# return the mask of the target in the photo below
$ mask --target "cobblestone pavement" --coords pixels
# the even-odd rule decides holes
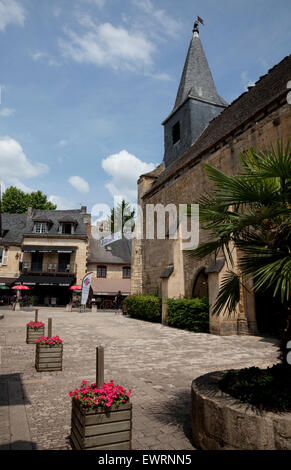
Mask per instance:
[[[37,372],[34,366],[35,346],[26,344],[26,323],[34,318],[34,311],[16,312],[0,310],[5,315],[0,321],[0,449],[41,449],[69,450],[71,402],[67,392],[79,386],[82,380],[94,381],[96,370],[96,346],[101,345],[105,347],[105,381],[112,380],[132,390],[133,416],[133,449],[192,450],[190,411],[190,388],[193,379],[210,371],[246,367],[254,365],[266,367],[277,362],[277,346],[273,340],[254,336],[233,336],[225,337],[193,333],[133,319],[111,312],[83,313],[44,308],[39,310],[39,320],[44,321],[46,325],[49,317],[53,319],[53,335],[57,334],[64,340],[63,372]]]

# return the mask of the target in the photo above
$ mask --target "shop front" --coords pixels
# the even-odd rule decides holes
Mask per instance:
[[[17,278],[1,277],[0,278],[0,306],[3,306],[12,304],[13,297],[15,294],[11,288],[11,287]]]
[[[30,305],[39,306],[66,306],[71,300],[72,295],[69,288],[75,281],[74,277],[41,276],[26,276],[22,275],[17,279],[16,283],[29,287],[29,289],[22,300],[23,304],[29,302]]]
[[[98,308],[103,309],[116,309],[116,304],[115,299],[119,291],[123,298],[123,299],[130,294],[130,279],[108,279],[92,278],[91,285],[93,293],[93,297]]]

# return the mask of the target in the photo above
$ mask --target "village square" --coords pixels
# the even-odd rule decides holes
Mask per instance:
[[[286,53],[270,64],[240,93],[227,100],[217,90],[215,74],[204,48],[204,40],[208,47],[206,19],[194,14],[191,27],[186,31],[186,54],[176,65],[179,80],[162,121],[163,137],[162,153],[155,155],[155,163],[140,160],[126,150],[117,153],[114,137],[105,142],[114,125],[98,120],[98,143],[104,138],[104,149],[113,153],[101,162],[104,173],[92,184],[86,155],[80,155],[77,165],[68,155],[69,137],[58,142],[59,155],[49,191],[66,186],[59,179],[67,169],[76,174],[66,178],[72,192],[65,196],[46,196],[42,188],[33,190],[22,181],[49,173],[48,162],[30,163],[18,141],[4,132],[0,144],[0,450],[115,451],[167,451],[183,452],[186,460],[161,462],[189,464],[185,452],[223,450],[291,451],[291,321],[290,298],[291,261],[290,254],[291,120],[291,56]],[[154,35],[147,43],[144,31],[126,30],[124,26],[116,28],[108,21],[98,25],[90,10],[81,13],[80,3],[76,1],[75,20],[88,31],[82,38],[72,25],[64,26],[58,44],[66,67],[70,60],[79,65],[109,66],[115,76],[134,72],[153,80],[152,61]],[[162,18],[176,39],[179,23],[149,0],[133,5],[151,25]],[[0,34],[12,23],[16,29],[25,24],[28,12],[17,0],[13,0],[14,9],[4,0],[0,2],[6,15]],[[36,65],[50,57],[49,67],[55,69],[63,95],[70,85],[62,80],[62,65],[47,52],[35,52],[31,59]],[[89,200],[90,190],[100,199],[106,190],[113,196],[113,204]],[[133,122],[129,110],[121,119],[122,125],[137,126],[142,114]],[[102,99],[117,112],[113,95],[107,90]],[[171,80],[159,73],[160,95]],[[51,14],[59,21],[62,17],[62,6],[55,4]],[[130,467],[133,458],[129,452],[118,465]],[[95,1],[94,7],[100,14],[107,9],[104,1]],[[59,118],[55,109],[47,111],[50,123]],[[70,130],[73,154],[78,131]],[[125,26],[131,19],[129,10],[121,15]],[[77,96],[90,96],[89,84]],[[14,111],[4,108],[1,117],[13,115]],[[64,102],[58,109],[62,112],[73,105]],[[155,105],[146,98],[142,109]],[[151,140],[149,135],[141,144],[144,148]],[[138,60],[143,60],[143,67],[136,69]],[[143,90],[131,90],[141,97]],[[102,465],[112,463],[105,456]]]

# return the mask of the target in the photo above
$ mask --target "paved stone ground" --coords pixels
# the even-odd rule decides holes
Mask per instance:
[[[95,362],[96,346],[101,345],[105,347],[105,381],[112,380],[132,390],[133,414],[133,448],[143,450],[155,449],[164,450],[192,450],[190,411],[190,388],[193,379],[210,371],[246,367],[254,365],[266,367],[277,362],[277,345],[273,339],[250,336],[238,336],[224,337],[193,333],[133,319],[112,312],[92,313],[67,312],[57,309],[39,309],[39,319],[46,323],[50,316],[53,320],[53,335],[58,334],[64,341],[63,372],[37,372],[34,367],[35,345],[26,345],[26,323],[34,318],[34,311],[16,312],[0,310],[5,316],[0,321],[0,449],[40,449],[69,450],[71,402],[67,392],[79,386],[82,380],[95,381]]]

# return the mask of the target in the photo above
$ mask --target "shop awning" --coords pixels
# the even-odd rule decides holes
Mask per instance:
[[[0,285],[3,286],[9,286],[15,282],[17,278],[13,277],[15,278],[0,277]]]
[[[74,278],[70,277],[62,276],[59,277],[55,276],[49,276],[25,275],[21,275],[16,281],[17,284],[21,284],[29,286],[39,285],[40,286],[60,286],[68,287],[73,284]]]
[[[92,278],[91,284],[94,295],[116,295],[120,290],[123,295],[130,295],[130,279],[108,279],[96,278]]]
[[[38,245],[23,245],[22,248],[22,252],[35,252],[50,253],[54,252],[63,253],[71,253],[75,251],[76,251],[77,247],[75,246],[54,246],[46,245],[48,246]]]

